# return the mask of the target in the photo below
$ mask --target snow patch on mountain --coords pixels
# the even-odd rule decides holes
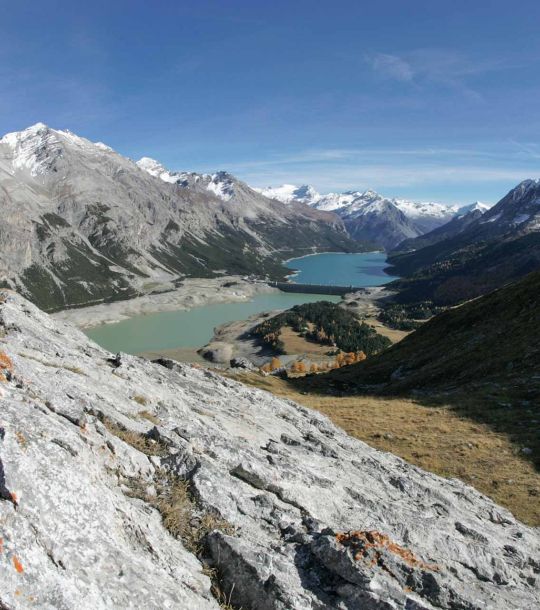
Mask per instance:
[[[58,159],[63,156],[63,145],[67,144],[88,152],[102,153],[107,152],[114,152],[113,149],[100,142],[96,143],[75,134],[68,130],[53,130],[43,123],[39,122],[21,131],[9,133],[0,138],[0,145],[6,145],[11,151],[11,167],[14,172],[27,171],[33,178],[47,173]]]
[[[143,157],[136,162],[139,167],[151,175],[160,179],[165,182],[185,186],[199,183],[204,185],[207,190],[220,199],[224,201],[229,201],[234,195],[234,178],[228,173],[223,171],[212,174],[198,174],[194,172],[178,172],[169,170],[159,162],[154,159],[147,157]]]
[[[284,184],[277,187],[258,188],[254,188],[254,190],[271,199],[274,199],[286,204],[290,204],[294,201],[300,202],[309,205],[313,205],[320,200],[321,196],[311,185],[305,185],[297,186],[289,184]]]
[[[482,214],[492,207],[492,205],[477,201],[474,203],[457,208],[457,216],[460,217],[472,212],[476,211],[480,211]]]
[[[175,172],[169,172],[164,166],[154,159],[147,157],[143,157],[136,163],[139,167],[151,175],[159,178],[165,182],[172,183],[177,183],[180,178],[179,174]]]
[[[206,188],[223,201],[229,201],[234,195],[234,178],[226,172],[219,172],[211,175],[205,174],[202,175],[202,179],[207,182]]]

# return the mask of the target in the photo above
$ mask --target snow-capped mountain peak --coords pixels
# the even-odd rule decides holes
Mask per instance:
[[[410,218],[432,217],[433,218],[449,219],[458,212],[458,206],[448,206],[440,203],[432,202],[417,202],[401,199],[393,199],[395,205],[405,213]]]
[[[459,217],[463,216],[468,213],[478,211],[482,213],[482,214],[492,207],[491,205],[478,201],[458,208],[456,215]]]
[[[181,175],[176,172],[171,172],[168,170],[160,163],[156,160],[148,157],[143,157],[138,161],[136,162],[139,167],[151,175],[159,178],[165,182],[172,183],[176,183],[181,179]]]
[[[537,232],[540,228],[540,179],[529,179],[522,182],[513,189],[500,201],[482,216],[482,225],[495,227],[490,231],[494,231],[496,227],[501,230],[506,230],[518,227],[521,232]]]
[[[294,201],[304,203],[308,205],[312,205],[320,199],[321,195],[310,185],[304,185],[298,186],[290,184],[283,184],[277,187],[255,188],[253,189],[266,197],[288,204],[294,202]]]
[[[386,247],[394,245],[398,240],[416,236],[427,232],[451,220],[458,212],[460,206],[450,206],[434,202],[418,202],[386,197],[372,189],[362,191],[352,190],[339,193],[318,194],[313,187],[285,184],[278,187],[269,187],[258,191],[285,204],[300,200],[318,210],[333,212],[340,216],[349,226],[351,234],[357,233],[359,228],[350,226],[352,222],[356,224],[364,222],[360,218],[370,216],[374,223],[374,217],[379,217],[378,222],[389,226],[385,240],[374,239],[375,243],[380,243]]]
[[[63,157],[66,146],[75,147],[91,154],[96,154],[109,152],[114,153],[113,149],[102,143],[95,143],[85,138],[79,136],[68,130],[57,130],[51,128],[41,121],[23,130],[6,134],[0,139],[0,145],[4,145],[9,152],[10,164],[13,172],[27,172],[34,178],[47,173],[52,170],[58,171],[59,162]]]
[[[193,172],[175,172],[169,170],[159,162],[154,159],[147,157],[143,157],[137,163],[138,167],[151,175],[160,179],[165,182],[179,185],[180,186],[192,186],[196,185],[205,189],[224,201],[229,201],[234,195],[234,185],[235,179],[232,175],[225,171],[219,171],[213,174],[200,174]]]

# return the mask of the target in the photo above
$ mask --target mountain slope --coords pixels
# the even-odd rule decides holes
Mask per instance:
[[[212,596],[210,576],[222,593],[219,600],[237,608],[271,610],[418,608],[520,610],[534,607],[538,596],[539,535],[489,499],[458,480],[438,477],[352,438],[319,413],[205,371],[165,360],[163,366],[123,354],[113,358],[74,328],[56,321],[16,294],[5,292],[0,295],[2,421],[0,431],[0,518],[2,539],[0,607],[21,610],[36,608],[82,609],[143,608],[150,610],[218,610],[218,600]]]
[[[339,213],[350,235],[356,240],[370,240],[378,246],[387,249],[391,249],[405,238],[415,237],[420,233],[413,222],[398,208],[392,202],[377,198],[356,200],[345,207],[339,209]]]
[[[415,390],[440,392],[459,389],[462,393],[503,387],[525,400],[536,401],[540,396],[540,272],[534,272],[518,282],[437,315],[401,341],[382,353],[363,362],[306,381],[312,389],[329,385],[353,391],[370,389],[377,392],[392,393]]]
[[[316,209],[335,212],[342,218],[351,236],[357,239],[366,240],[381,248],[392,249],[404,240],[416,237],[445,223],[458,213],[457,206],[450,207],[431,202],[412,202],[407,200],[386,198],[372,190],[362,191],[351,191],[321,195],[309,186],[296,187],[292,185],[282,185],[281,187],[262,189],[260,192],[286,203],[301,201]]]
[[[42,307],[49,309],[129,297],[157,283],[172,285],[183,276],[210,276],[220,272],[269,274],[275,277],[284,276],[279,260],[315,250],[350,250],[359,248],[347,235],[341,220],[335,216],[300,205],[287,206],[262,196],[231,176],[219,174],[197,180],[195,174],[184,174],[180,182],[170,173],[148,172],[101,143],[93,143],[70,132],[51,129],[41,123],[23,131],[5,135],[0,141],[0,206],[3,221],[0,230],[0,284],[15,287]]]
[[[466,206],[467,211],[463,214],[459,214],[446,223],[424,234],[414,238],[405,240],[396,246],[395,252],[405,252],[420,249],[435,244],[463,233],[472,223],[481,217],[485,210],[478,207]]]
[[[280,201],[287,204],[295,202],[299,202],[311,205],[318,201],[322,197],[311,185],[305,185],[297,186],[289,184],[284,184],[278,187],[258,188],[253,189],[266,197]]]
[[[506,195],[499,203],[471,222],[463,230],[409,253],[390,255],[389,260],[393,272],[405,278],[392,283],[400,292],[397,298],[404,302],[429,299],[439,304],[452,304],[475,297],[524,275],[540,267],[540,180],[527,180],[520,184]]]

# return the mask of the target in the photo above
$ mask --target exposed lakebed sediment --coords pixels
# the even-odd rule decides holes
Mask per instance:
[[[283,310],[298,304],[320,300],[340,301],[340,297],[321,294],[284,293],[262,282],[234,276],[212,279],[185,279],[180,287],[172,291],[147,294],[131,300],[99,305],[55,314],[57,318],[73,322],[106,349],[134,354],[143,354],[152,357],[164,355],[182,360],[199,360],[196,350],[210,342],[215,329],[229,323],[247,319],[263,312]],[[298,269],[301,274],[294,279],[301,282],[305,273],[310,282],[336,284],[332,270],[342,265],[349,271],[339,279],[347,285],[362,286],[377,285],[389,280],[390,276],[384,276],[385,259],[383,253],[370,253],[356,254],[319,254],[286,262],[291,269]],[[365,292],[364,299],[370,299],[384,288],[374,288]],[[317,264],[320,264],[320,274],[315,273]]]
[[[278,293],[279,291],[263,282],[247,280],[239,276],[225,276],[220,278],[186,278],[178,288],[161,292],[151,292],[132,299],[68,310],[52,314],[57,319],[72,323],[81,328],[86,329],[105,324],[114,324],[138,316],[170,311],[185,310],[212,304],[248,301],[258,294]]]

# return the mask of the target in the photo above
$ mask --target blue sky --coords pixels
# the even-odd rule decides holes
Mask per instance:
[[[199,171],[226,169],[258,187],[285,182],[312,184],[321,191],[374,188],[387,195],[452,202],[495,201],[520,180],[540,176],[540,1],[381,0],[377,2],[297,0],[101,1],[0,1],[0,133],[14,131],[39,121],[106,143],[128,157],[153,156],[171,168]]]

